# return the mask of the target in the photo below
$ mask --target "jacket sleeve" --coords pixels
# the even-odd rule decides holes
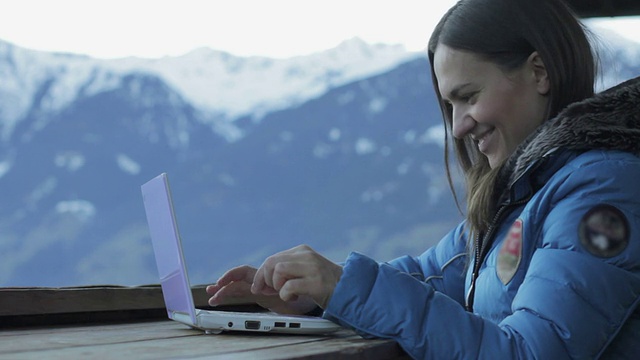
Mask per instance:
[[[487,320],[467,312],[459,303],[442,293],[435,291],[433,287],[387,264],[380,264],[365,256],[355,252],[350,254],[345,264],[342,276],[325,311],[324,316],[360,333],[375,337],[394,339],[413,358],[455,359],[462,358],[513,358],[508,355],[513,353],[511,339],[513,335]]]
[[[591,168],[587,165],[574,171],[553,191],[551,212],[541,215],[540,244],[530,262],[525,278],[512,303],[512,313],[498,324],[466,311],[458,302],[393,266],[378,263],[358,253],[352,253],[346,261],[343,274],[325,311],[326,315],[359,332],[377,337],[394,339],[412,358],[483,359],[506,358],[530,359],[597,358],[608,346],[637,307],[640,297],[640,192],[628,177],[624,164],[617,163],[610,167]],[[622,254],[609,258],[597,257],[582,248],[577,229],[586,211],[601,202],[618,207],[630,221],[630,242]],[[640,174],[634,174],[633,179],[639,178]]]
[[[464,304],[464,288],[465,270],[467,258],[466,239],[464,231],[466,223],[462,223],[451,231],[435,246],[430,248],[418,257],[408,256],[401,257],[388,262],[389,265],[395,268],[431,285],[434,289],[447,295],[461,304]]]

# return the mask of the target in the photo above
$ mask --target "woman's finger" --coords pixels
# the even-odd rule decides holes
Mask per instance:
[[[239,282],[233,282],[221,288],[215,292],[208,302],[212,306],[216,306],[226,304],[251,303],[256,301],[255,297],[250,290],[250,284],[246,282],[241,281]]]
[[[295,254],[291,253],[296,248],[284,251],[271,256],[266,259],[257,271],[253,279],[253,285],[251,289],[254,294],[262,294],[269,295],[278,294],[277,290],[275,290],[273,282],[273,274],[275,266],[279,263],[289,261]]]
[[[287,262],[281,262],[277,264],[274,268],[273,275],[273,288],[279,291],[287,281],[296,278],[305,278],[308,276],[308,272],[311,267],[310,264],[291,261]]]
[[[297,278],[291,279],[284,283],[279,292],[279,295],[282,300],[286,302],[296,300],[300,296],[309,295],[308,282],[304,279]]]
[[[248,283],[252,282],[254,277],[257,270],[253,267],[248,265],[245,265],[237,267],[231,269],[226,272],[216,281],[216,285],[222,287],[232,282],[243,281]]]

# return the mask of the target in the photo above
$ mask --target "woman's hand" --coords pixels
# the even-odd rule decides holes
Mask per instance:
[[[275,312],[285,314],[299,315],[307,313],[315,309],[317,305],[308,297],[300,297],[295,301],[285,301],[276,295],[256,295],[251,292],[251,286],[257,270],[250,266],[246,265],[234,268],[228,271],[213,285],[207,286],[206,291],[211,297],[208,302],[212,306],[248,303],[256,303],[261,306]]]
[[[306,245],[301,245],[268,257],[259,269],[247,265],[234,268],[228,271],[213,285],[208,286],[206,290],[211,296],[208,303],[212,306],[243,303],[256,303],[272,311],[285,314],[304,314],[313,310],[319,305],[322,309],[326,307],[342,274],[342,267],[325,258]]]
[[[284,302],[296,301],[305,297],[311,298],[317,305],[324,309],[327,305],[342,274],[342,267],[325,258],[306,245],[301,245],[285,251],[278,253],[267,258],[255,274],[251,288],[252,293],[258,295],[272,296],[277,294]]]

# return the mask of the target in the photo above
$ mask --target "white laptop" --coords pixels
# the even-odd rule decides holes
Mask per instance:
[[[170,190],[166,172],[163,173],[141,186],[146,215],[161,283],[163,295],[169,318],[195,328],[201,329],[209,333],[220,333],[224,331],[242,331],[313,334],[331,333],[342,328],[338,325],[326,319],[309,316],[297,316],[281,315],[270,312],[245,312],[223,311],[196,309],[194,303],[184,257]]]

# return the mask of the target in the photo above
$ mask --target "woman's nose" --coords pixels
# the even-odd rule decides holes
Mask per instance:
[[[466,112],[458,111],[454,108],[452,115],[452,133],[455,138],[461,139],[467,135],[474,128],[476,123],[474,119]]]

